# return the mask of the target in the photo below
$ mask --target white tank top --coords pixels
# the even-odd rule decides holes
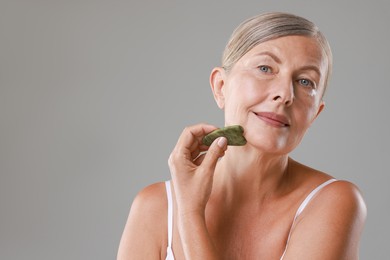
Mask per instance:
[[[175,260],[174,255],[172,249],[172,244],[173,222],[173,202],[170,181],[165,182],[168,202],[168,243],[166,260]],[[318,192],[323,188],[333,182],[337,180],[335,179],[330,179],[317,187],[309,194],[301,204],[298,209],[294,217],[293,222],[290,229],[285,249],[280,259],[281,260],[284,258],[293,228],[298,217],[302,212],[313,197]]]

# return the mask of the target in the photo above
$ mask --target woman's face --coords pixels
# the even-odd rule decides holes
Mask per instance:
[[[298,145],[306,131],[324,106],[322,99],[323,87],[327,65],[327,61],[320,47],[315,39],[303,36],[286,36],[259,44],[243,56],[232,68],[228,73],[221,69],[215,69],[211,76],[211,82],[217,103],[225,111],[225,125],[241,124],[244,128],[244,134],[249,144],[269,152],[278,153],[288,153]]]

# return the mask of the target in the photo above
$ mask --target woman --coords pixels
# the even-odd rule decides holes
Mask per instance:
[[[224,110],[225,125],[242,125],[247,144],[243,146],[227,146],[226,138],[220,137],[208,147],[200,142],[206,134],[216,129],[214,125],[200,124],[188,127],[184,130],[169,158],[169,165],[172,177],[172,182],[154,184],[141,191],[134,200],[119,248],[118,259],[331,259],[358,259],[359,240],[366,219],[366,207],[358,189],[349,182],[336,180],[329,175],[301,164],[289,158],[289,154],[300,142],[306,131],[324,108],[323,97],[331,70],[332,58],[330,48],[325,38],[314,24],[301,17],[283,13],[268,13],[251,18],[241,24],[234,32],[224,51],[222,66],[211,71],[210,82],[217,105]]]

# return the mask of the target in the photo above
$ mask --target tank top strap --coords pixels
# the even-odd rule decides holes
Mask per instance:
[[[167,218],[168,234],[168,240],[167,255],[166,260],[174,260],[174,258],[172,248],[172,243],[173,223],[173,204],[172,193],[171,188],[170,181],[166,181],[165,183],[167,196],[168,208]]]
[[[331,179],[327,181],[318,186],[313,190],[311,192],[305,199],[301,204],[296,213],[295,217],[294,218],[294,222],[296,219],[302,212],[306,207],[312,198],[322,189],[326,186],[336,181],[336,179]]]
[[[322,189],[326,186],[338,180],[334,179],[331,179],[329,180],[328,180],[318,186],[308,194],[308,195],[303,201],[298,208],[294,217],[292,225],[291,225],[287,241],[285,249],[281,258],[279,259],[282,260],[286,252],[287,248],[291,235],[294,225],[295,227],[296,220],[302,212],[306,207],[313,197]]]

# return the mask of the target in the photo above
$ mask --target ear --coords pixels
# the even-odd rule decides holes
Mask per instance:
[[[319,115],[323,110],[325,106],[325,102],[322,100],[321,100],[316,114],[313,118],[311,123],[315,122],[314,121]]]
[[[214,97],[215,100],[217,104],[220,109],[223,109],[225,105],[225,100],[223,88],[225,83],[225,74],[226,76],[225,70],[221,67],[217,67],[212,70],[210,77],[210,83]]]

